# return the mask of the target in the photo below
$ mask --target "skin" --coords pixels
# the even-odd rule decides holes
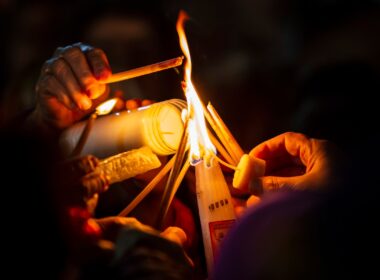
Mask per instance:
[[[258,185],[265,191],[269,191],[283,188],[287,188],[300,190],[304,189],[315,190],[323,190],[332,184],[339,165],[341,156],[339,150],[332,143],[325,140],[310,138],[303,134],[291,132],[287,132],[277,136],[260,144],[250,152],[251,156],[264,160],[266,164],[265,175],[253,182]]]
[[[282,189],[306,190],[323,191],[330,188],[338,183],[340,171],[343,165],[343,157],[338,148],[329,141],[311,138],[301,133],[286,132],[261,143],[250,151],[249,156],[255,158],[265,161],[265,175],[258,177],[251,173],[249,180],[249,185],[247,189],[251,195],[245,203],[236,203],[236,211],[238,215],[242,214],[246,207],[251,207],[256,205],[260,202],[260,198],[256,195],[267,192],[271,192]]]
[[[36,85],[37,101],[37,105],[31,116],[32,120],[38,124],[61,130],[75,123],[94,110],[94,108],[108,97],[109,87],[101,82],[109,77],[112,73],[106,55],[102,50],[78,43],[61,48],[57,48],[52,58],[46,61],[42,68],[40,76]]]

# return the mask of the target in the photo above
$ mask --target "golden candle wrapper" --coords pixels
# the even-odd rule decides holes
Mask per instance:
[[[100,169],[103,170],[110,180],[110,184],[122,181],[135,176],[146,172],[152,169],[160,167],[161,163],[156,154],[155,155],[149,147],[144,146],[144,147],[137,149],[130,150],[102,160],[99,166]]]

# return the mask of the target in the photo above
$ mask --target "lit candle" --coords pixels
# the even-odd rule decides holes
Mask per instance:
[[[228,231],[236,219],[232,205],[230,192],[218,162],[216,160],[216,150],[210,138],[205,121],[204,112],[204,106],[199,98],[194,85],[191,79],[191,73],[192,67],[190,53],[184,30],[184,22],[188,17],[186,13],[181,11],[176,25],[182,51],[186,57],[183,88],[187,99],[188,107],[188,116],[189,122],[187,130],[189,138],[190,150],[189,155],[189,159],[192,165],[195,165],[196,189],[197,201],[202,230],[202,234],[207,268],[210,275],[215,258],[221,241]]]
[[[186,102],[179,99],[173,99],[157,103],[131,111],[124,111],[97,118],[91,121],[91,129],[88,133],[87,139],[81,151],[80,155],[91,154],[100,158],[104,158],[144,146],[150,147],[152,151],[159,155],[167,155],[175,153],[179,143],[183,130],[183,122],[181,116],[181,110],[186,107]],[[80,140],[81,135],[86,129],[86,121],[75,124],[63,132],[60,138],[60,145],[65,155],[70,155]]]
[[[203,161],[199,163],[195,166],[196,174],[196,193],[199,213],[201,224],[204,248],[208,272],[211,273],[215,258],[217,255],[220,244],[222,240],[235,221],[236,219],[231,199],[231,195],[220,167],[216,160],[212,160],[211,166],[207,166]]]

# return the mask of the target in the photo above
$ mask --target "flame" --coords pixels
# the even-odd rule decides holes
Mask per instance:
[[[189,119],[188,128],[190,148],[190,162],[194,165],[203,159],[207,165],[210,165],[211,160],[216,153],[216,150],[208,135],[203,110],[204,106],[198,96],[197,92],[191,79],[192,66],[190,53],[184,29],[184,24],[189,18],[185,11],[180,11],[176,26],[177,31],[181,48],[186,58],[184,66],[185,71],[184,76],[183,88],[187,100],[188,108],[187,110]]]
[[[117,99],[118,98],[112,98],[100,104],[96,109],[96,114],[99,115],[105,115],[111,112],[111,111],[114,107],[116,105]]]

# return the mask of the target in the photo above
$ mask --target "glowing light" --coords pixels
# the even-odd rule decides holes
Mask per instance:
[[[105,115],[111,112],[115,105],[116,105],[117,99],[118,98],[112,98],[100,104],[96,109],[96,114],[99,115]]]
[[[184,76],[183,90],[184,90],[187,101],[188,107],[187,111],[189,120],[188,127],[190,150],[190,161],[192,165],[194,165],[203,159],[207,165],[210,165],[212,159],[216,152],[216,150],[208,135],[203,110],[203,105],[192,82],[191,78],[192,66],[190,52],[184,29],[184,22],[189,19],[188,15],[183,11],[180,11],[176,26],[181,48],[186,58],[184,66],[185,71]]]

